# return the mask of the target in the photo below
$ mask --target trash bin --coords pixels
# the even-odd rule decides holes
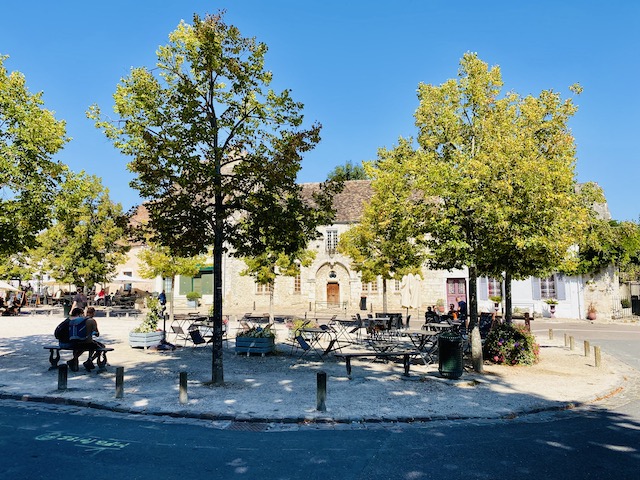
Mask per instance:
[[[63,309],[63,316],[66,318],[70,316],[71,309],[72,305],[71,301],[67,299],[63,299],[62,301]]]
[[[438,336],[438,348],[439,370],[440,375],[446,378],[457,379],[463,374],[463,357],[462,338],[460,335],[450,332],[446,332]]]
[[[632,314],[635,315],[640,315],[640,300],[637,296],[633,295],[635,296],[631,296],[631,300]]]

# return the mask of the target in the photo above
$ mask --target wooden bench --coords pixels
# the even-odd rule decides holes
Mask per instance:
[[[351,358],[364,358],[368,357],[381,358],[383,359],[393,357],[403,357],[404,376],[409,376],[410,364],[410,357],[419,355],[421,353],[415,350],[409,351],[398,351],[376,352],[341,353],[336,353],[335,358],[343,358],[346,363],[347,376],[351,377]]]
[[[59,345],[46,345],[42,348],[49,350],[49,361],[51,365],[50,370],[57,369],[60,358],[60,351],[70,351],[72,352],[80,350],[82,352],[89,351],[89,349],[83,346],[79,348],[74,346],[66,347],[62,347]],[[107,361],[106,353],[114,350],[113,348],[105,347],[103,348],[99,348],[91,349],[98,353],[98,356],[96,360],[98,367],[98,372],[106,371]]]

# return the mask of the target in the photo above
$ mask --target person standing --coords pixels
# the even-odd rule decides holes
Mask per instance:
[[[81,288],[78,288],[76,294],[73,298],[72,310],[76,308],[80,308],[83,312],[87,305],[87,298],[84,294]]]

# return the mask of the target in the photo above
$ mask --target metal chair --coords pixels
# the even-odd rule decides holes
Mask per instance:
[[[196,346],[209,343],[211,340],[207,341],[202,335],[199,330],[200,329],[193,329],[189,331],[189,335],[194,344],[194,346]]]

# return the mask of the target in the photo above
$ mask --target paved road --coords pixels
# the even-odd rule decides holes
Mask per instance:
[[[548,329],[553,329],[555,338],[562,338],[565,333],[574,336],[577,349],[583,349],[583,341],[588,340],[592,346],[599,345],[602,351],[613,355],[634,368],[640,370],[640,323],[612,323],[602,324],[586,322],[548,322],[536,320],[532,328],[537,335],[548,335]]]

